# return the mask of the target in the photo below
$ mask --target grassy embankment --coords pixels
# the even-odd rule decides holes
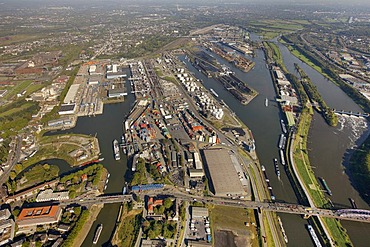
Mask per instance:
[[[319,105],[321,113],[328,125],[336,127],[338,123],[338,119],[337,117],[332,109],[328,107],[326,103],[318,91],[316,86],[314,85],[313,84],[311,80],[307,75],[299,66],[299,65],[295,64],[295,68],[296,68],[301,77],[301,83],[303,86],[307,94],[312,102],[317,102]]]
[[[340,79],[335,72],[333,68],[323,62],[323,61],[308,50],[303,50],[308,48],[297,45],[289,47],[293,54],[312,67],[324,76],[340,87],[346,94],[350,97],[365,111],[369,113],[370,111],[370,104],[368,100],[360,93],[355,89]],[[370,197],[367,195],[369,190],[370,178],[370,162],[368,156],[370,156],[370,137],[369,137],[364,143],[353,155],[351,159],[349,168],[355,182],[355,186],[364,200],[370,205]],[[292,41],[286,37],[283,37],[283,40],[290,42]]]
[[[327,199],[321,190],[320,186],[311,167],[308,155],[308,151],[306,145],[313,112],[311,106],[307,106],[308,96],[302,84],[295,75],[287,73],[287,78],[294,86],[298,93],[303,106],[303,109],[298,121],[296,138],[293,144],[293,156],[295,164],[299,173],[298,176],[301,177],[316,207],[331,207]],[[338,220],[326,218],[324,222],[332,237],[340,246],[344,246],[347,244],[351,245],[351,240]],[[276,64],[280,66],[282,62],[280,51],[276,45],[269,42],[265,44],[268,56],[272,56],[276,62]],[[283,66],[283,71],[287,69]],[[300,185],[296,183],[296,187]]]
[[[134,210],[129,210],[128,204],[124,204],[123,206],[122,213],[121,217],[113,237],[112,242],[113,245],[119,247],[127,247],[134,246],[141,226],[142,212],[143,211],[138,209]]]

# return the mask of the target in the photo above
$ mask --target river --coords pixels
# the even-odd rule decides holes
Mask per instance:
[[[182,56],[179,57],[195,75],[202,80],[205,87],[209,89],[213,88],[226,103],[252,131],[256,142],[257,153],[261,163],[265,166],[277,200],[292,202],[297,201],[286,175],[283,172],[280,182],[276,177],[273,165],[271,160],[278,156],[277,142],[281,131],[279,123],[279,110],[275,101],[275,93],[269,72],[265,64],[263,51],[256,51],[256,58],[251,58],[256,64],[254,69],[247,73],[242,72],[215,54],[211,54],[221,63],[229,66],[236,74],[240,78],[258,91],[259,95],[247,106],[242,105],[214,79],[208,78],[198,71]],[[351,207],[348,198],[354,198],[359,208],[369,208],[353,187],[345,168],[348,163],[348,153],[349,149],[364,140],[369,133],[368,122],[363,118],[339,116],[339,125],[334,128],[327,125],[321,115],[315,113],[309,135],[309,156],[316,176],[325,178],[333,193],[331,199],[336,207]],[[357,112],[361,111],[360,107],[340,89],[316,71],[293,56],[286,47],[278,43],[285,63],[289,71],[297,75],[293,63],[298,63],[317,87],[329,107]],[[280,214],[289,239],[289,246],[312,246],[312,242],[305,227],[306,221],[296,216]],[[366,224],[350,222],[342,222],[355,246],[366,246],[368,238],[367,233],[370,229],[370,225]],[[267,97],[270,106],[265,107],[264,102]]]
[[[345,116],[340,116],[338,126],[334,128],[327,125],[321,115],[315,113],[309,135],[309,141],[308,145],[310,162],[315,168],[315,175],[318,177],[324,177],[333,193],[331,199],[336,207],[352,207],[348,198],[353,198],[359,208],[370,209],[369,205],[360,197],[358,192],[354,188],[346,169],[351,148],[362,143],[369,134],[369,130],[368,121],[362,118]],[[326,102],[328,106],[332,108],[348,110],[356,112],[362,112],[361,108],[339,88],[320,74],[315,70],[292,55],[286,47],[278,43],[280,49],[287,69],[291,72],[295,72],[294,63],[297,63],[306,73],[311,79]],[[370,224],[357,223],[346,221],[342,221],[343,226],[346,228],[351,239],[355,246],[368,246],[368,234],[370,231]]]

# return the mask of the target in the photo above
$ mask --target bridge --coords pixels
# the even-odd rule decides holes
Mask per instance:
[[[339,110],[333,109],[334,113],[342,115],[354,116],[361,117],[365,117],[365,118],[369,117],[369,114],[367,113],[355,112],[349,111]]]
[[[305,219],[311,216],[319,216],[359,222],[370,223],[370,210],[356,209],[345,209],[335,210],[315,208],[305,206],[297,204],[287,203],[266,202],[250,201],[239,199],[235,199],[212,197],[203,197],[176,191],[170,191],[166,188],[165,191],[144,191],[140,194],[150,196],[163,195],[172,196],[185,201],[196,201],[210,204],[245,208],[262,210],[293,214],[304,215]],[[104,204],[119,203],[133,201],[133,195],[123,195],[118,194],[114,195],[104,195],[88,198],[79,198],[60,201],[60,205],[65,206],[73,204],[86,206],[90,206],[94,204]]]

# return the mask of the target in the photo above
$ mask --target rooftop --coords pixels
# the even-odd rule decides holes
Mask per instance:
[[[211,178],[213,188],[213,193],[217,196],[225,196],[229,194],[235,195],[246,194],[242,186],[240,181],[236,170],[232,163],[232,161],[228,152],[226,149],[210,149],[203,151],[209,174]]]

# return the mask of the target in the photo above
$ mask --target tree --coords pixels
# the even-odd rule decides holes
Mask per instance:
[[[43,167],[43,169],[47,171],[48,170],[50,169],[50,165],[48,164],[44,164]]]
[[[165,199],[163,204],[166,209],[170,209],[172,207],[173,203],[171,199],[169,198],[167,198]]]
[[[158,213],[162,215],[164,213],[165,209],[165,208],[162,204],[158,209]]]

